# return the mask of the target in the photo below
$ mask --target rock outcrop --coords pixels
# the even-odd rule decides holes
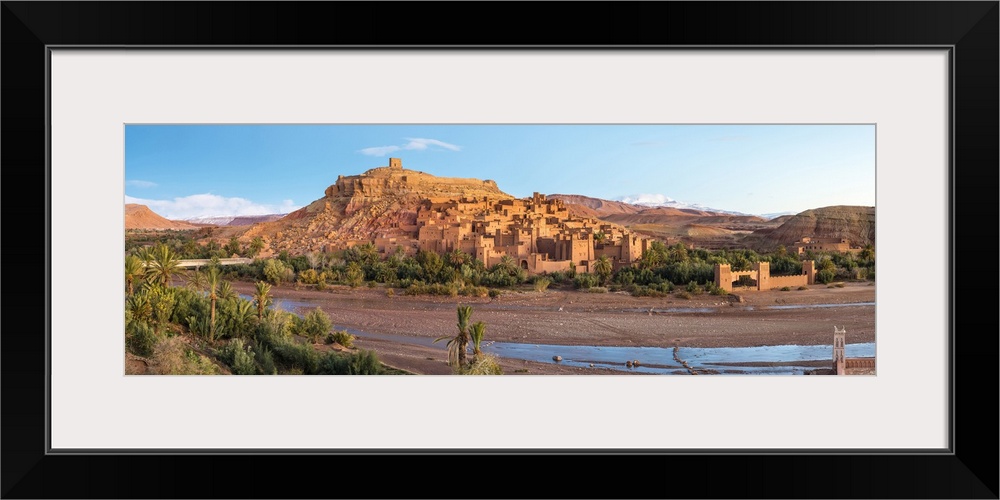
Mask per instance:
[[[759,230],[748,236],[747,241],[760,250],[770,251],[781,245],[788,245],[804,237],[824,239],[835,239],[846,238],[852,247],[863,247],[869,244],[875,244],[875,207],[855,206],[831,206],[804,211],[792,217],[776,228]]]
[[[382,167],[371,169],[359,175],[338,176],[336,182],[325,189],[323,197],[277,221],[255,224],[240,236],[240,242],[247,243],[259,235],[265,242],[264,256],[286,250],[293,254],[342,248],[352,241],[373,240],[378,237],[390,237],[403,232],[401,228],[415,225],[418,208],[423,201],[429,199],[458,199],[464,197],[487,197],[495,200],[512,199],[512,196],[500,190],[493,180],[439,177],[422,172],[400,168],[398,163],[391,167]]]

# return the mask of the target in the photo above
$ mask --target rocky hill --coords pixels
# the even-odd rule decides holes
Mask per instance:
[[[729,212],[715,212],[694,208],[660,206],[652,207],[577,195],[555,194],[548,197],[564,200],[572,215],[583,217],[593,217],[626,227],[642,234],[663,240],[669,243],[683,242],[705,248],[716,249],[741,247],[742,237],[756,230],[778,226],[779,222],[769,221],[762,217],[747,215],[735,215]]]
[[[601,217],[613,214],[632,214],[640,212],[646,208],[639,206],[617,201],[606,200],[579,195],[563,194],[553,194],[546,196],[550,199],[562,199],[573,214],[575,209],[584,214],[593,214],[588,216],[592,216]],[[583,211],[579,209],[582,207],[590,210]]]
[[[167,219],[157,214],[151,210],[145,205],[137,204],[125,204],[125,229],[168,230],[166,229],[179,230],[196,229],[201,226],[181,221],[176,221]]]
[[[747,242],[754,247],[764,251],[771,251],[779,245],[788,245],[803,237],[840,239],[847,238],[852,246],[859,247],[875,243],[875,207],[855,206],[830,206],[805,211],[788,218],[778,227],[758,230],[747,237]]]
[[[286,250],[293,254],[327,250],[332,247],[342,247],[350,241],[368,240],[401,234],[400,226],[416,225],[417,207],[425,200],[487,197],[493,200],[514,198],[500,190],[493,180],[438,177],[422,172],[402,168],[397,164],[391,167],[382,167],[371,169],[359,175],[339,176],[335,183],[325,189],[323,197],[277,221],[255,224],[238,235],[241,242],[248,243],[260,235],[266,244],[262,256]]]

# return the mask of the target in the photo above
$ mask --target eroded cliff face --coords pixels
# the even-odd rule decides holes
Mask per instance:
[[[349,241],[363,240],[412,234],[420,204],[427,199],[487,198],[494,200],[514,198],[499,189],[494,181],[469,178],[448,178],[400,168],[379,167],[354,176],[338,176],[336,182],[325,189],[323,197],[275,222],[253,225],[238,239],[246,244],[259,235],[265,241],[265,248],[261,255],[267,256],[286,250],[293,254],[321,251],[329,251],[346,246]]]
[[[787,245],[806,236],[816,238],[847,238],[853,247],[863,247],[869,244],[875,244],[875,207],[855,206],[832,206],[807,210],[789,218],[779,227],[755,232],[749,239],[763,250],[771,250],[780,245]]]

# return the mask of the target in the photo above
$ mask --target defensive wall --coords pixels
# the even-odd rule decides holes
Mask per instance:
[[[759,291],[785,287],[795,287],[814,284],[816,271],[814,260],[803,261],[803,271],[801,275],[775,276],[770,275],[769,262],[757,262],[753,264],[751,270],[743,271],[733,271],[730,264],[715,264],[714,269],[714,281],[716,286],[731,293],[734,288],[734,284],[741,281],[741,277],[748,277],[752,282],[751,286],[741,288]]]

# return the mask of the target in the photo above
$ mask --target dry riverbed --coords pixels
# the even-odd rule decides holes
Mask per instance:
[[[319,307],[329,314],[335,325],[369,333],[428,340],[456,332],[456,305],[472,305],[472,322],[482,321],[486,324],[485,341],[537,344],[646,347],[744,347],[785,344],[820,345],[832,343],[833,325],[847,327],[849,343],[875,342],[875,307],[829,307],[824,305],[875,302],[874,283],[846,283],[842,289],[815,284],[807,290],[738,292],[729,296],[697,295],[688,300],[672,295],[663,298],[633,297],[624,293],[590,293],[568,289],[552,289],[544,291],[506,291],[496,298],[405,296],[398,290],[390,297],[384,287],[364,288],[331,287],[322,291],[286,285],[272,288],[272,295],[301,307]],[[449,374],[443,342],[435,345],[421,345],[390,339],[361,337],[355,343],[356,347],[375,350],[384,363],[419,374]],[[504,374],[619,374],[625,372],[501,358]],[[254,292],[252,283],[234,283],[234,288],[245,295]]]

